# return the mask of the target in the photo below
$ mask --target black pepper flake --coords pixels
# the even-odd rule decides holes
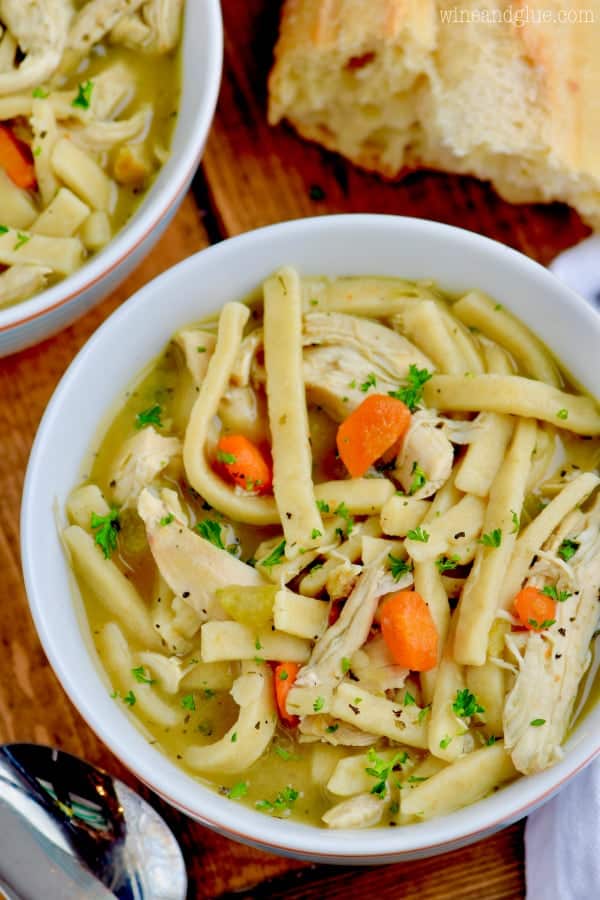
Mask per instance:
[[[114,479],[110,481],[109,486],[112,488],[116,487],[116,480]]]
[[[396,718],[400,718],[402,714],[402,711],[399,709],[395,709],[391,712],[393,712],[393,714]]]
[[[182,593],[182,598],[185,599],[189,598],[190,594],[190,591],[187,591],[187,590]]]
[[[292,518],[292,513],[289,512],[285,512],[285,515],[288,520]]]
[[[463,531],[461,531],[454,534],[454,540],[457,540],[465,537],[466,535],[467,534]]]
[[[261,725],[260,721],[257,721],[254,726],[255,730],[260,730]]]
[[[576,617],[574,616],[572,617],[571,618],[570,616],[569,621],[572,623],[576,621]]]
[[[557,659],[557,660],[561,658],[562,658],[562,654],[557,653],[556,655],[555,653],[555,659]]]
[[[563,627],[559,627],[558,629],[558,633],[562,635],[563,637],[566,636],[566,629]]]
[[[353,705],[354,704],[348,704],[349,707],[355,715],[359,715],[360,713],[360,711],[358,707]]]

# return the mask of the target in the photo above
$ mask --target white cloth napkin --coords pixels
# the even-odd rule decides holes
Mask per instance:
[[[600,758],[581,773],[554,798],[528,817],[525,833],[527,900],[597,900],[600,896]]]

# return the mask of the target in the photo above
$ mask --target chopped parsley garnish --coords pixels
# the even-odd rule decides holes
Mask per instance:
[[[351,662],[349,658],[345,657],[343,659],[342,657],[341,667],[342,673],[345,674],[350,670],[351,666]]]
[[[220,549],[225,549],[221,534],[222,527],[220,523],[214,520],[205,519],[199,522],[195,526],[195,530],[206,540],[207,540]]]
[[[151,678],[147,676],[146,671],[144,666],[140,666],[131,669],[131,673],[132,673],[137,682],[145,684],[152,685],[156,683],[156,680]]]
[[[562,559],[567,562],[573,557],[579,548],[579,543],[570,539],[564,539],[562,542],[557,552]]]
[[[230,799],[234,800],[239,799],[246,796],[248,792],[248,786],[247,782],[242,781],[237,783],[231,787],[228,791],[227,795]]]
[[[162,410],[161,405],[156,404],[137,414],[135,420],[135,428],[139,430],[144,427],[150,425],[154,425],[159,428],[162,428],[161,416]]]
[[[390,553],[387,558],[389,562],[392,576],[395,581],[399,580],[401,576],[412,571],[412,565],[404,560]]]
[[[542,589],[542,593],[551,598],[557,602],[564,602],[572,596],[572,593],[568,591],[558,591],[556,586],[547,585]]]
[[[324,708],[325,702],[324,697],[319,696],[315,700],[313,704],[313,709],[315,713],[319,712]]]
[[[449,557],[445,556],[439,557],[436,561],[436,566],[439,572],[442,573],[448,570],[451,570],[455,568],[460,564],[460,559],[455,555]]]
[[[501,546],[502,538],[502,529],[496,528],[491,531],[491,532],[483,534],[479,540],[478,538],[478,543],[491,548],[497,548]]]
[[[407,538],[414,541],[426,543],[429,539],[430,534],[419,526],[415,529],[412,529],[407,532]]]
[[[189,711],[195,711],[196,707],[195,700],[193,694],[187,694],[182,698],[181,702],[181,706],[185,709]]]
[[[238,738],[237,732],[233,732],[231,736],[231,737],[230,741],[233,743],[237,742],[237,736]]]
[[[318,538],[322,537],[322,533],[319,529],[315,528],[313,528],[311,534],[311,539],[314,540],[318,539]]]
[[[484,713],[485,709],[480,705],[475,695],[466,688],[457,690],[455,699],[452,704],[452,708],[455,714],[460,718],[469,718],[477,713]]]
[[[168,515],[161,518],[159,524],[164,527],[170,524],[174,521],[174,516],[171,512]]]
[[[515,534],[519,532],[520,526],[520,519],[517,513],[513,510],[511,510],[511,517],[513,528],[510,534]]]
[[[49,96],[49,92],[42,87],[38,86],[33,89],[32,93],[32,97],[36,99],[45,99]]]
[[[491,736],[487,739],[486,744],[486,746],[492,746],[496,743],[497,739],[495,736]]]
[[[418,715],[418,724],[422,723],[431,709],[431,705],[429,704],[421,709]]]
[[[406,691],[404,697],[403,702],[404,706],[407,706],[416,705],[416,700],[415,698],[410,692]]]
[[[446,735],[440,740],[439,745],[441,749],[445,749],[449,746],[453,739],[450,735]]]
[[[331,734],[335,733],[339,728],[339,724],[335,723],[337,724],[332,724],[326,727],[325,731],[327,732],[325,733]]]
[[[136,704],[136,699],[135,694],[130,689],[123,698],[123,702],[127,705],[131,707]]]
[[[272,552],[259,563],[264,569],[270,569],[280,563],[285,553],[286,542],[284,538],[272,551]]]
[[[360,390],[365,393],[372,387],[376,387],[377,381],[376,375],[373,373],[369,373],[366,380],[360,386]]]
[[[3,235],[9,232],[10,229],[6,226],[2,225],[0,225],[0,235]]]
[[[203,692],[206,699],[212,699],[216,694],[215,690],[214,690],[210,688],[204,688]]]
[[[283,681],[287,680],[289,678],[289,674],[287,670],[286,669],[282,669],[279,673],[278,678]]]
[[[409,494],[412,495],[425,486],[427,479],[427,475],[415,459],[411,472],[412,477],[409,489]]]
[[[296,756],[291,752],[280,746],[275,745],[273,748],[274,752],[284,761],[297,760],[300,758]]]
[[[424,782],[424,781],[428,780],[428,777],[412,775],[408,777],[407,782],[412,784]]]
[[[288,784],[275,798],[273,802],[266,799],[256,802],[255,806],[257,810],[273,813],[282,813],[292,808],[300,793]]]
[[[330,507],[328,503],[322,500],[316,500],[316,505],[320,512],[325,513],[329,513],[330,511]]]
[[[224,451],[219,448],[216,455],[217,461],[226,464],[230,465],[235,463],[236,459],[235,455]]]
[[[556,414],[559,419],[563,420],[567,420],[568,418],[568,410],[564,408],[559,409]]]
[[[309,189],[309,195],[311,200],[319,202],[325,200],[325,192],[323,188],[318,184],[312,184]]]
[[[420,369],[414,364],[409,365],[409,371],[406,379],[406,383],[395,391],[389,393],[390,396],[400,400],[413,412],[421,402],[424,384],[431,379],[432,375],[427,369]]]
[[[17,234],[17,239],[13,249],[16,251],[20,249],[23,246],[30,240],[30,236],[19,231]]]
[[[259,638],[257,637],[255,641],[255,648],[256,650],[260,650],[262,649],[262,645]]]
[[[94,86],[93,81],[89,80],[78,85],[78,92],[71,105],[74,107],[86,110],[90,107],[93,88]]]
[[[101,549],[105,559],[109,559],[117,546],[117,536],[121,527],[119,517],[118,508],[112,507],[107,515],[101,516],[95,513],[91,513],[91,527],[94,532],[94,541]]]
[[[545,724],[546,720],[542,718],[536,718],[536,719],[531,720],[530,725],[534,727],[539,727]]]
[[[556,623],[556,619],[548,619],[538,623],[535,619],[528,619],[528,623],[533,629],[538,630],[543,630],[550,627]]]
[[[350,536],[354,527],[354,518],[350,514],[346,504],[342,501],[334,511],[334,514],[340,517],[345,520],[346,524],[346,536]]]
[[[370,748],[367,754],[367,758],[370,764],[365,770],[367,774],[377,779],[377,783],[371,788],[371,793],[383,798],[385,791],[388,779],[395,766],[405,764],[408,758],[408,754],[404,751],[398,753],[388,762],[378,755],[374,748]]]

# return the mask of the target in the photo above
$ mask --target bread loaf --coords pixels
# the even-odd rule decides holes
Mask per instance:
[[[459,4],[437,0],[286,0],[269,85],[269,120],[273,125],[285,118],[304,136],[342,154],[365,168],[395,179],[408,170],[425,167],[472,174],[490,181],[509,202],[566,201],[575,207],[586,222],[600,229],[600,0],[586,0],[566,6],[562,0],[464,0]]]

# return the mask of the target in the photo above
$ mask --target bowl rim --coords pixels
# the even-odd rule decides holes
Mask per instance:
[[[56,284],[27,299],[0,310],[0,335],[18,328],[55,311],[74,301],[109,276],[136,252],[158,225],[179,203],[200,163],[216,107],[221,81],[224,40],[220,0],[203,0],[207,22],[207,37],[205,51],[207,77],[204,90],[200,94],[193,125],[178,157],[178,169],[182,174],[159,186],[154,184],[133,215],[101,251],[93,256],[74,272]]]
[[[35,556],[35,483],[42,477],[44,446],[56,428],[56,419],[64,394],[73,388],[81,370],[87,369],[96,347],[100,348],[136,308],[143,306],[146,292],[166,287],[174,272],[181,274],[209,261],[226,266],[240,252],[245,253],[277,234],[315,239],[320,230],[333,228],[352,233],[374,225],[391,230],[397,240],[405,229],[424,239],[432,236],[480,253],[482,266],[490,253],[520,277],[519,268],[537,280],[541,293],[545,285],[552,293],[562,295],[567,305],[577,304],[582,324],[600,336],[600,315],[541,265],[509,247],[476,234],[441,223],[391,215],[349,214],[301,219],[267,226],[232,238],[200,251],[149,282],[113,313],[81,349],[61,379],[44,413],[33,446],[25,480],[21,517],[21,553],[29,603],[40,640],[61,685],[92,730],[139,779],[176,807],[214,830],[263,849],[325,862],[391,862],[445,851],[480,838],[525,815],[551,796],[600,753],[600,732],[581,734],[577,728],[566,758],[540,774],[517,780],[497,793],[447,816],[393,829],[329,831],[296,823],[284,832],[275,820],[221,798],[147,744],[142,759],[126,746],[125,727],[120,735],[98,715],[75,680],[43,614],[43,585],[38,585],[33,563]],[[189,785],[204,790],[207,802],[189,806]],[[129,724],[125,711],[118,711],[123,723]]]

